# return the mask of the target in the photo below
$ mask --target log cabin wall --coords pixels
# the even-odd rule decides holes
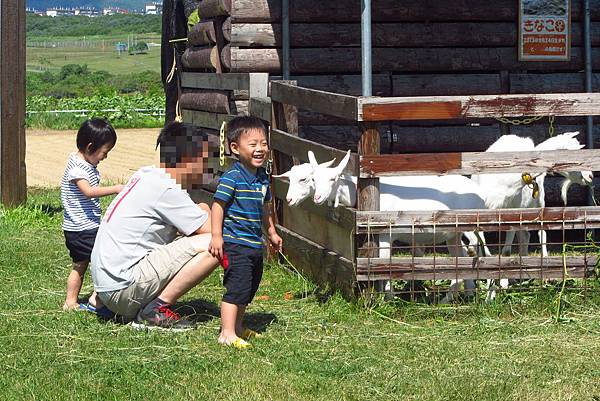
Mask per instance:
[[[498,0],[492,3],[480,0],[457,0],[450,3],[432,0],[372,0],[373,96],[475,95],[479,94],[584,92],[583,1],[571,0],[571,60],[564,62],[523,62],[518,60],[518,2],[514,0]],[[269,72],[273,80],[281,77],[281,0],[203,0],[198,3],[199,23],[189,29],[187,48],[182,57],[183,71],[222,72]],[[344,0],[325,2],[318,0],[295,0],[290,3],[290,58],[291,78],[301,86],[352,95],[361,95],[360,16],[360,1]],[[502,134],[530,135],[537,144],[548,136],[549,120],[545,118],[530,125],[509,125],[490,119],[451,121],[385,122],[379,125],[382,153],[415,153],[424,152],[483,151]],[[337,118],[299,110],[299,136],[342,149],[356,149],[360,133],[356,123]],[[218,94],[186,89],[182,107],[199,110],[214,108],[233,114],[247,110],[247,93],[230,91]],[[593,91],[600,91],[600,0],[590,0],[593,62]],[[585,142],[585,127],[583,118],[556,117],[554,124],[557,133],[580,130],[580,141]],[[549,205],[558,204],[558,191],[553,180],[548,179]],[[586,204],[585,190],[574,186],[572,200],[577,204]],[[600,147],[600,118],[595,118],[594,138],[596,147]]]

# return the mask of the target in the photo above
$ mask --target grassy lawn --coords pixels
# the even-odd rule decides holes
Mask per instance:
[[[129,326],[102,322],[85,313],[62,313],[65,280],[71,266],[60,229],[61,215],[58,190],[31,190],[27,207],[0,211],[0,271],[3,281],[0,293],[0,398],[7,400],[338,400],[600,400],[600,297],[593,293],[584,297],[576,293],[566,294],[565,323],[553,323],[555,293],[532,295],[505,295],[491,305],[466,304],[444,307],[410,304],[380,304],[366,308],[363,302],[349,303],[336,295],[326,300],[311,291],[303,297],[304,279],[276,265],[268,265],[257,299],[249,308],[250,326],[265,332],[262,338],[253,340],[253,348],[242,352],[217,345],[216,339],[219,328],[218,305],[222,291],[220,270],[182,299],[180,307],[200,322],[200,329],[184,334],[134,332]],[[84,294],[92,290],[89,278],[84,286]],[[292,300],[285,296],[289,291],[297,295]]]
[[[107,37],[105,47],[86,48],[76,47],[57,47],[53,48],[35,47],[28,47],[26,58],[27,70],[38,71],[45,69],[57,71],[66,64],[87,64],[89,69],[93,71],[103,70],[113,74],[127,74],[133,72],[139,72],[148,70],[160,72],[160,46],[150,46],[147,54],[131,55],[124,53],[118,55],[113,44],[109,44],[115,39]],[[160,43],[160,37],[136,37],[136,39],[154,43]],[[121,40],[127,44],[126,37]]]

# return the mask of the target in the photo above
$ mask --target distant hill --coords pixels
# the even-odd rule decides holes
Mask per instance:
[[[65,8],[78,7],[94,7],[98,8],[109,7],[118,7],[130,10],[143,8],[146,3],[150,3],[150,0],[27,0],[25,6],[39,10],[45,10],[52,7],[61,7]]]

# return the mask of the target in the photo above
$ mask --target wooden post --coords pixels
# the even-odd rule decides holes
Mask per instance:
[[[290,105],[277,102],[272,102],[271,128],[284,131],[296,136],[298,135],[298,108]],[[273,172],[279,174],[289,170],[291,168],[295,161],[290,157],[277,151],[273,151],[273,157],[274,161]],[[277,202],[273,200],[274,214],[277,223],[283,222],[283,206]],[[288,81],[289,83],[296,84],[296,81]],[[272,251],[270,249],[270,256],[273,256]]]
[[[25,25],[25,0],[0,0],[0,201],[7,206],[13,206],[26,202],[25,133]]]
[[[366,210],[379,211],[380,205],[379,178],[358,178],[358,197],[357,202],[358,210]],[[376,155],[380,155],[380,135],[378,129],[378,125],[373,123],[359,123],[359,128],[362,134],[360,140],[358,149],[360,156]],[[366,243],[368,257],[379,257],[379,252],[376,247],[378,246],[378,235],[372,237],[372,241],[364,236],[357,236],[357,250]],[[356,253],[362,255],[363,252]]]

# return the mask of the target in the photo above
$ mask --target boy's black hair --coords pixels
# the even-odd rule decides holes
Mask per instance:
[[[174,121],[169,123],[161,130],[156,143],[156,148],[161,145],[161,153],[160,158],[167,168],[175,168],[178,164],[182,162],[183,157],[202,154],[202,141],[206,140],[206,135],[194,126],[184,123]]]
[[[266,135],[266,129],[261,119],[251,116],[238,116],[231,120],[227,125],[227,138],[229,145],[233,142],[238,142],[240,137],[244,132],[255,129],[260,130]]]
[[[99,118],[92,118],[83,122],[78,131],[76,139],[77,148],[84,153],[88,152],[93,153],[105,145],[110,144],[112,148],[116,143],[117,138],[115,130],[106,120]],[[88,144],[91,144],[88,150]]]

